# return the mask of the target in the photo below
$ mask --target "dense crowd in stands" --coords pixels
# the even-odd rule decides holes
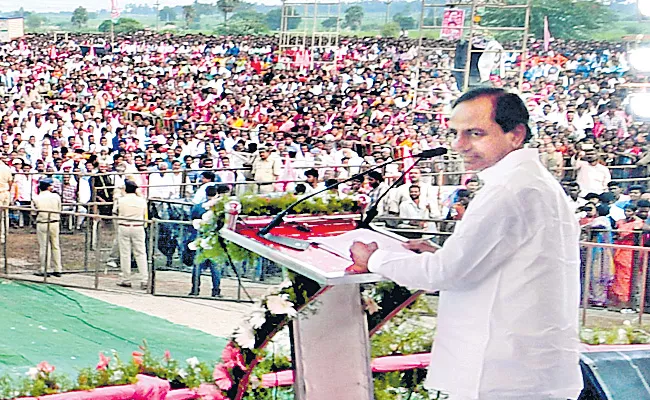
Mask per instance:
[[[54,178],[54,186],[70,209],[83,210],[76,203],[111,202],[127,176],[133,179],[148,198],[205,200],[205,187],[221,181],[236,196],[250,191],[266,194],[286,192],[308,193],[347,177],[368,166],[440,146],[448,146],[453,139],[446,127],[445,115],[461,89],[448,69],[453,63],[453,53],[435,52],[426,58],[418,87],[425,90],[415,98],[417,41],[401,38],[341,38],[340,45],[313,55],[314,67],[300,60],[300,51],[289,50],[280,55],[275,37],[240,37],[176,36],[142,33],[117,37],[113,49],[90,46],[94,36],[75,35],[55,41],[52,35],[36,35],[0,46],[0,156],[13,172],[12,204],[29,205],[43,175]],[[624,111],[625,83],[642,79],[630,74],[623,43],[555,40],[547,52],[539,42],[531,41],[521,91],[516,70],[522,62],[516,54],[504,54],[505,75],[492,74],[490,84],[520,92],[530,109],[534,136],[532,146],[539,146],[541,162],[563,183],[577,182],[580,189],[574,203],[582,208],[585,195],[605,193],[612,178],[644,180],[650,157],[646,143],[648,124],[637,123]],[[451,202],[432,187],[432,182],[473,186],[476,181],[451,157],[412,171],[407,183],[394,191],[380,207],[381,212],[412,218],[458,219],[475,189],[455,193]],[[328,193],[343,196],[365,193],[376,199],[399,174],[403,164],[396,163],[373,175]],[[439,179],[435,174],[442,171],[458,173]],[[110,213],[110,205],[98,208],[100,213]],[[421,221],[405,225],[422,227]]]

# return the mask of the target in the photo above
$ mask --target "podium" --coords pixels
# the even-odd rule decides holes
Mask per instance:
[[[231,221],[221,232],[223,238],[329,288],[315,299],[318,308],[314,311],[307,307],[293,320],[293,342],[295,374],[294,386],[295,398],[299,400],[320,400],[343,399],[368,400],[374,399],[369,336],[366,315],[362,305],[360,284],[381,281],[382,277],[376,274],[346,274],[345,269],[351,265],[350,260],[315,245],[310,245],[303,249],[294,249],[291,241],[304,243],[315,238],[335,236],[354,230],[357,225],[353,215],[312,217],[288,216],[281,225],[273,229],[271,233],[286,244],[282,244],[258,236],[258,231],[270,222],[270,217],[250,217]]]

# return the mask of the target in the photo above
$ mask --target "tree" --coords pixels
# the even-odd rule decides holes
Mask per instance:
[[[353,30],[358,30],[360,29],[364,14],[363,8],[360,6],[353,6],[348,8],[345,12],[344,17],[344,26]]]
[[[393,21],[397,23],[398,24],[400,29],[412,29],[416,27],[416,22],[414,18],[410,16],[402,14],[403,13],[399,13],[393,16]]]
[[[261,20],[237,18],[237,14],[232,17],[227,25],[223,24],[218,27],[215,33],[222,35],[254,35],[266,33],[269,31],[263,19]]]
[[[530,32],[539,38],[543,37],[544,16],[548,17],[550,30],[553,37],[562,38],[588,38],[595,30],[600,29],[613,21],[613,16],[609,9],[598,1],[590,0],[533,0],[531,9]],[[481,26],[512,27],[524,25],[524,12],[516,9],[509,9],[487,8],[482,17]],[[515,34],[507,35],[504,31],[503,37],[508,38]]]
[[[322,27],[326,29],[332,29],[336,28],[337,25],[339,20],[337,17],[329,17],[322,22]]]
[[[392,37],[394,38],[399,36],[400,32],[400,28],[398,24],[394,22],[390,22],[382,26],[381,30],[380,31],[381,36],[386,38],[388,37]]]
[[[164,8],[160,10],[159,15],[160,20],[163,21],[169,22],[170,21],[175,21],[177,16],[175,11],[174,9],[167,6],[164,7]]]
[[[73,12],[71,19],[71,23],[78,28],[80,28],[85,25],[88,21],[88,12],[84,7],[78,6]]]
[[[144,29],[143,25],[138,21],[132,18],[119,18],[117,22],[113,25],[114,33],[133,33]],[[101,32],[109,32],[112,22],[111,20],[104,20],[97,29]]]
[[[40,29],[46,21],[46,18],[40,15],[33,13],[29,13],[25,18],[25,27],[31,31]]]
[[[231,17],[230,21],[246,21],[259,23],[266,26],[265,22],[266,16],[265,14],[252,10],[244,10],[238,12]]]
[[[185,22],[186,28],[189,28],[196,16],[196,12],[193,6],[183,6],[183,18]]]
[[[228,14],[233,12],[240,3],[240,1],[238,0],[218,0],[216,4],[219,10],[224,16],[224,24],[227,25],[228,18]]]
[[[266,23],[269,29],[277,31],[281,29],[282,10],[278,8],[269,11],[266,15]],[[287,30],[294,30],[301,24],[301,19],[298,15],[300,14],[292,7],[287,7],[286,11],[287,15],[296,15],[290,18],[287,18]]]

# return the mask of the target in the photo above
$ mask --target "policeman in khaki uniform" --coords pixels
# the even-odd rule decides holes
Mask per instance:
[[[37,275],[42,276],[45,274],[46,259],[53,261],[55,271],[50,274],[56,277],[60,277],[62,272],[61,255],[59,241],[59,229],[60,213],[62,209],[61,198],[58,194],[53,192],[53,187],[51,179],[44,179],[39,182],[39,194],[33,198],[33,205],[37,211],[36,224],[39,247],[40,271]]]
[[[116,285],[123,287],[132,287],[131,280],[132,276],[131,265],[131,257],[134,256],[139,274],[133,278],[140,281],[140,289],[147,289],[148,277],[149,276],[145,244],[145,233],[144,222],[147,218],[147,204],[145,199],[137,195],[136,191],[138,187],[136,183],[130,180],[126,180],[124,186],[126,194],[115,201],[113,207],[113,214],[123,218],[136,219],[132,220],[117,220],[118,228],[118,241],[120,257],[120,264],[122,272],[121,280]],[[142,220],[142,222],[136,221],[135,220]]]
[[[10,206],[11,199],[10,192],[13,179],[10,167],[5,164],[1,159],[0,162],[0,206]],[[5,243],[5,233],[9,223],[8,218],[8,210],[4,209],[5,210],[1,210],[2,216],[0,227],[0,243]]]

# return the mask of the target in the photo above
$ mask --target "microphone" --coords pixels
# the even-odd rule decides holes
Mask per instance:
[[[391,186],[376,199],[367,210],[365,217],[361,220],[357,226],[357,229],[363,228],[370,229],[370,224],[374,218],[378,215],[378,207],[381,201],[392,189],[396,187],[399,182],[417,165],[419,161],[425,158],[429,158],[446,154],[448,149],[439,147],[438,148],[427,150],[417,155],[414,163],[406,170],[401,174],[400,178],[394,181]]]
[[[284,217],[296,206],[317,195],[332,189],[340,185],[364,176],[370,172],[395,162],[403,160],[410,157],[402,157],[374,166],[367,170],[354,175],[340,182],[333,184],[299,199],[290,205],[284,210],[278,214],[263,228],[258,231],[258,236],[266,236],[274,228],[282,223]],[[419,160],[436,157],[447,153],[447,149],[440,147],[434,149],[426,150],[416,156],[417,158],[416,164]]]

